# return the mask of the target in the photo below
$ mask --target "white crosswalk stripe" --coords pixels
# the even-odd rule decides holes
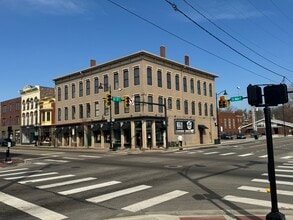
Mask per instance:
[[[268,193],[267,190],[267,188],[256,187],[246,186],[242,186],[238,187],[238,189],[243,190],[258,192]],[[277,194],[289,196],[293,196],[293,191],[277,190]]]
[[[95,197],[93,197],[85,200],[87,201],[95,203],[97,203],[109,200],[115,198],[132,193],[147,189],[151,188],[151,186],[145,185],[141,185],[137,186],[125,189],[110,193]]]
[[[0,174],[0,177],[11,176],[23,174],[30,173],[38,172],[42,172],[42,170],[36,170],[32,171],[25,171],[13,173],[8,173]]]
[[[131,212],[135,212],[140,211],[145,209],[159,204],[170,200],[184,195],[188,193],[189,192],[184,191],[176,190],[171,192],[157,196],[143,201],[121,208],[124,210],[130,211]]]
[[[18,171],[28,170],[28,168],[19,168],[15,169],[12,169],[0,171],[0,173],[8,173]]]
[[[293,186],[293,180],[292,182],[293,175],[289,174],[293,172],[293,168],[289,162],[286,162],[281,165],[277,166],[279,168],[274,170],[276,171],[275,175],[279,178],[275,181],[278,186],[277,193],[278,195],[282,195],[282,199],[293,196],[293,191],[278,189],[283,187],[288,190],[288,186]],[[257,199],[253,198],[249,198],[245,196],[244,197],[238,196],[228,195],[224,197],[222,199],[232,202],[252,205],[255,206],[271,207],[271,203],[270,199],[264,200]],[[253,186],[249,186],[243,185],[236,188],[242,191],[246,191],[264,193],[270,193],[270,187],[268,178],[264,179],[255,178],[250,181],[254,183],[254,185]],[[278,202],[279,208],[286,209],[293,209],[293,204]],[[268,173],[262,173],[261,176],[265,176],[268,177]],[[258,184],[262,186],[255,186],[255,184]],[[265,189],[263,182],[267,186]],[[278,180],[281,178],[282,178],[282,180]],[[284,157],[282,158],[286,158],[288,157]]]
[[[78,193],[94,189],[96,189],[109,186],[121,183],[120,181],[110,181],[108,182],[107,182],[91,185],[77,188],[63,191],[58,192],[59,194],[64,195],[69,195]]]
[[[219,154],[222,156],[227,156],[237,154],[234,152],[231,152],[227,153]]]
[[[86,178],[76,179],[74,180],[66,181],[50,184],[38,186],[36,187],[40,189],[45,189],[61,186],[73,184],[78,183],[89,181],[97,179],[97,178],[92,177],[88,177]]]
[[[66,174],[68,175],[64,175],[51,177],[38,179],[30,180],[19,181],[18,183],[22,184],[33,183],[45,181],[50,180],[54,180],[58,179],[72,177],[76,175],[70,174]]]
[[[12,177],[4,178],[6,180],[13,180],[20,179],[29,178],[38,177],[52,175],[58,174],[58,172],[51,172],[47,173],[35,174],[31,175],[21,176]]]
[[[0,192],[0,202],[17,209],[37,218],[44,220],[50,220],[54,219],[55,220],[60,220],[65,219],[68,217],[63,215],[45,208],[34,204],[15,197],[2,192]]]
[[[271,207],[271,202],[269,201],[257,199],[253,199],[244,197],[232,196],[233,195],[228,195],[223,198],[223,199],[231,202],[235,202],[249,204],[254,206],[256,205],[266,207]],[[292,204],[284,203],[278,203],[279,208],[282,209],[293,209],[293,205]]]
[[[45,159],[45,161],[50,162],[64,163],[70,162],[68,160],[54,159]]]
[[[255,155],[252,153],[245,153],[247,154],[237,155],[240,157],[245,157]]]

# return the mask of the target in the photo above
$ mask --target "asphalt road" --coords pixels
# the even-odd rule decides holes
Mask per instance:
[[[0,169],[0,219],[52,219],[56,220],[61,219],[103,219],[144,214],[207,215],[216,215],[220,214],[231,215],[267,215],[270,211],[270,195],[267,191],[269,187],[267,172],[267,153],[265,140],[257,140],[226,141],[219,145],[180,150],[172,149],[165,151],[150,151],[146,152],[134,151],[110,151],[53,149],[39,148],[34,147],[26,149],[15,147],[11,149],[12,158],[24,158],[26,163]],[[293,215],[293,150],[292,145],[293,137],[274,138],[275,164],[276,168],[279,208],[284,215]]]

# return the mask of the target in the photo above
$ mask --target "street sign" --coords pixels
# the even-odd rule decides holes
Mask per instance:
[[[236,97],[231,97],[230,100],[232,102],[238,101],[242,101],[243,100],[243,96],[234,96]]]
[[[114,97],[113,95],[112,100],[115,102],[121,102],[122,100],[122,98],[120,97]]]

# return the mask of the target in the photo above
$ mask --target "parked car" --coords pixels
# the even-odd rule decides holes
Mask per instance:
[[[222,133],[221,135],[221,139],[232,140],[233,138],[233,136],[231,134],[227,133]]]
[[[4,138],[0,139],[0,146],[3,147],[8,147],[8,142],[11,140],[8,138]],[[15,142],[13,139],[11,142],[11,147],[14,146],[15,146]]]
[[[246,138],[245,134],[241,133],[238,133],[236,137],[238,138],[236,139],[246,139]]]

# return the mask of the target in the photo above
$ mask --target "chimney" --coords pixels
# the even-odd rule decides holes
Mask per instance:
[[[186,55],[184,58],[184,61],[185,65],[189,66],[189,56]]]
[[[164,46],[160,46],[160,56],[165,58],[166,56],[166,50]]]
[[[90,61],[90,67],[96,66],[96,60],[92,59]]]

